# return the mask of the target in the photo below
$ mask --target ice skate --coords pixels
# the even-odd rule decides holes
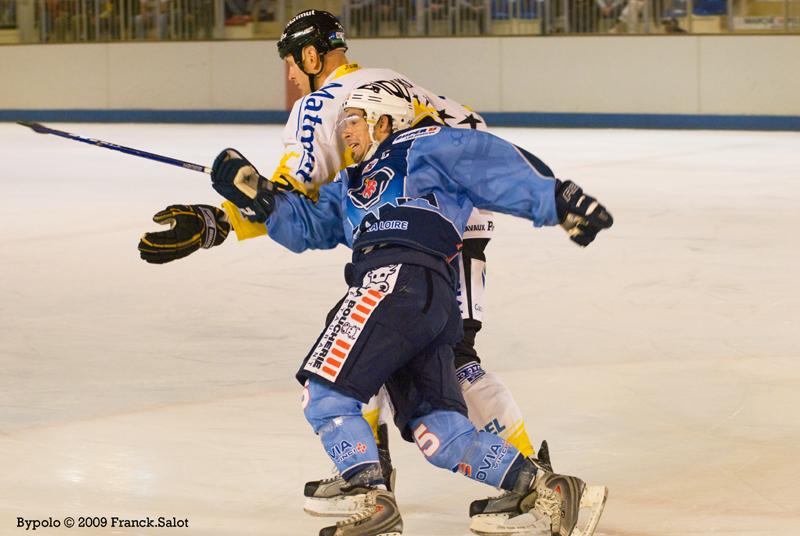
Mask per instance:
[[[470,530],[479,535],[510,535],[523,533],[548,527],[552,536],[591,536],[595,531],[604,507],[607,496],[607,489],[603,486],[587,486],[580,478],[556,474],[539,464],[535,460],[531,460],[536,469],[536,474],[527,491],[519,491],[509,492],[498,497],[473,502],[470,508],[471,523]],[[586,511],[585,515],[581,516],[581,510]]]
[[[313,516],[328,517],[347,517],[363,509],[366,497],[366,491],[362,488],[348,489],[348,483],[338,474],[332,477],[320,480],[307,482],[304,489],[305,503],[303,508],[305,512]]]
[[[305,484],[304,493],[306,498],[303,509],[307,513],[313,516],[326,517],[346,517],[354,514],[363,508],[365,497],[365,492],[355,493],[348,489],[348,484],[339,474],[332,477],[315,481],[310,481]],[[386,485],[390,491],[394,490],[396,470],[392,467]]]
[[[549,471],[553,472],[552,463],[550,457],[548,444],[546,440],[542,440],[536,457],[531,458],[536,461],[537,464]]]
[[[320,532],[318,536],[398,536],[402,534],[403,525],[393,492],[384,490],[364,488],[360,491],[366,492],[362,510],[347,519],[337,522],[335,526],[324,527]]]
[[[470,507],[470,529],[473,533],[483,536],[513,535],[522,534],[528,535],[532,533],[545,534],[550,531],[550,519],[534,511],[523,513],[520,509],[520,505],[526,495],[519,493],[507,491],[500,495],[473,502]]]
[[[597,526],[606,502],[608,491],[605,486],[587,486],[584,481],[576,477],[556,474],[539,466],[530,491],[520,504],[522,511],[534,511],[536,514],[549,517],[552,536],[592,536]]]
[[[523,514],[518,507],[525,495],[521,492],[505,491],[500,495],[480,500],[473,501],[470,506],[471,531],[477,534],[518,534],[549,529],[549,520],[535,513]],[[532,461],[547,470],[552,472],[552,466],[547,441],[542,441],[536,457]]]
[[[365,497],[364,493],[356,494],[350,493],[346,489],[348,484],[338,473],[333,477],[306,483],[304,489],[305,500],[304,511],[312,516],[329,517],[345,517],[355,514],[363,508]],[[380,465],[385,484],[389,491],[395,491],[396,471],[392,465],[388,447],[388,432],[385,424],[381,424],[378,429],[380,441],[378,448]]]

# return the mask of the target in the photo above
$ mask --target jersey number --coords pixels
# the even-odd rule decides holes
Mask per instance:
[[[424,424],[420,424],[414,431],[414,437],[417,444],[420,449],[427,458],[434,455],[440,446],[440,441],[438,437],[427,429],[427,428]]]

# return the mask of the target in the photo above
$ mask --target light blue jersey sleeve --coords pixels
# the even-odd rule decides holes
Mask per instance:
[[[292,193],[280,193],[275,196],[275,208],[266,221],[268,235],[276,242],[294,252],[299,253],[309,249],[331,249],[340,244],[346,244],[343,227],[342,200],[342,186],[340,182],[323,185],[319,192],[319,200],[315,203],[305,196]]]
[[[466,129],[444,128],[436,134],[415,139],[408,160],[408,174],[416,188],[447,191],[451,194],[466,195],[475,207],[517,216],[531,220],[536,227],[558,224],[555,201],[556,182],[549,168],[534,156],[521,150],[513,144],[487,132]]]

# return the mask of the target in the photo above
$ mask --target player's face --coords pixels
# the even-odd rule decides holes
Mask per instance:
[[[304,96],[310,94],[311,90],[308,76],[301,70],[291,55],[288,55],[283,59],[288,68],[288,80],[299,89]]]
[[[364,111],[356,108],[345,108],[343,116],[339,123],[338,129],[342,138],[346,144],[351,150],[355,162],[361,162],[371,144],[369,130]]]

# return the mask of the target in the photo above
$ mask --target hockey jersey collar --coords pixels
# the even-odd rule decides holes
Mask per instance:
[[[412,131],[419,130],[426,127],[447,127],[437,121],[435,117],[428,115],[424,115],[416,119],[412,127],[396,131],[392,133],[384,140],[380,143],[371,157],[359,163],[357,168],[362,174],[367,165],[374,161],[381,159],[379,155],[393,144],[397,138]]]
[[[341,77],[361,69],[357,63],[350,63],[348,64],[342,65],[335,70],[325,81],[323,85],[328,83]]]

